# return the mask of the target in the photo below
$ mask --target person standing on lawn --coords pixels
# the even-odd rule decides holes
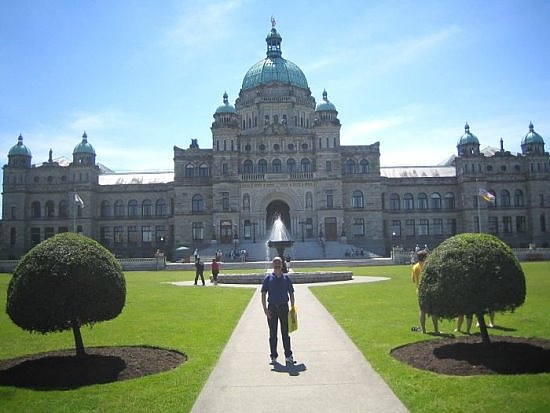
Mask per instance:
[[[417,254],[417,263],[413,265],[412,274],[411,278],[416,287],[417,295],[421,278],[421,274],[423,266],[429,252],[425,250],[420,250]],[[425,322],[426,316],[426,312],[420,309],[419,319],[422,331],[425,335],[426,331]],[[438,327],[438,318],[436,314],[431,314],[431,316],[435,334],[438,335],[440,334]]]
[[[218,281],[218,276],[220,269],[220,264],[217,260],[216,258],[213,258],[211,265],[212,279],[214,285],[217,285]]]
[[[201,261],[199,256],[196,260],[195,264],[196,270],[196,274],[195,278],[194,285],[197,285],[198,278],[200,277],[202,281],[202,285],[205,286],[205,282],[203,273],[204,271],[204,263],[202,262]]]
[[[264,312],[267,318],[269,329],[269,340],[271,364],[276,364],[278,355],[277,349],[278,337],[278,325],[280,324],[286,364],[294,364],[293,354],[291,348],[290,337],[288,331],[288,317],[289,309],[288,300],[293,309],[295,304],[294,289],[291,278],[287,274],[283,274],[282,269],[283,263],[282,258],[277,256],[273,260],[273,272],[265,277],[262,284],[261,293],[261,300]]]

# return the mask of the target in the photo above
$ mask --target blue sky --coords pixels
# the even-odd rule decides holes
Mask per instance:
[[[368,144],[381,141],[381,165],[435,165],[454,153],[466,121],[483,146],[497,146],[503,137],[505,149],[518,153],[530,121],[550,146],[550,1],[343,1],[327,4],[301,0],[268,2],[262,0],[196,1],[103,1],[20,0],[0,2],[0,151],[5,165],[9,149],[16,144],[20,132],[33,154],[33,163],[40,164],[47,160],[50,147],[54,157],[70,157],[84,130],[96,151],[97,161],[117,171],[173,169],[173,145],[188,148],[191,138],[197,138],[201,148],[212,148],[210,128],[214,111],[221,104],[224,90],[233,104],[248,68],[265,57],[265,38],[271,27],[270,18],[274,16],[281,36],[283,57],[299,65],[318,103],[325,88],[340,114],[342,144]]]

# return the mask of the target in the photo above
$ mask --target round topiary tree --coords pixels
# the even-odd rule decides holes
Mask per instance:
[[[424,266],[418,294],[419,304],[424,311],[445,318],[452,318],[462,315],[477,315],[483,342],[490,343],[483,314],[493,311],[512,311],[524,303],[526,292],[525,276],[519,262],[509,247],[495,236],[481,233],[465,233],[451,237],[439,245],[428,257]]]
[[[74,336],[77,357],[85,355],[80,326],[115,318],[123,309],[126,296],[126,285],[121,265],[111,252],[97,242],[87,237],[73,233],[62,233],[44,241],[33,248],[21,259],[15,269],[7,291],[7,313],[15,324],[24,329],[33,332],[47,333],[72,329]]]

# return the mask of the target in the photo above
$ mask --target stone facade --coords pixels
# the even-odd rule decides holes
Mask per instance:
[[[149,173],[117,174],[96,165],[96,155],[85,134],[74,150],[72,163],[50,160],[39,165],[31,165],[31,153],[21,137],[8,154],[8,164],[4,165],[2,227],[0,259],[16,259],[42,240],[62,231],[77,231],[96,239],[122,257],[152,257],[157,250],[165,250],[169,258],[182,245],[201,248],[211,244],[233,246],[239,242],[267,238],[275,216],[281,216],[293,238],[322,242],[344,242],[380,255],[388,255],[393,245],[410,249],[425,244],[432,248],[455,233],[481,231],[494,233],[513,247],[548,246],[550,239],[550,159],[542,138],[531,125],[522,142],[522,154],[512,154],[504,149],[480,151],[478,139],[466,128],[457,145],[457,155],[445,166],[399,167],[380,167],[380,142],[365,145],[341,146],[338,113],[325,92],[317,105],[303,74],[297,66],[281,57],[280,36],[274,26],[267,38],[267,57],[249,70],[234,106],[229,103],[227,93],[214,114],[211,149],[202,149],[195,140],[185,149],[174,146],[174,173]],[[484,190],[495,196],[491,202],[482,201],[479,193]]]

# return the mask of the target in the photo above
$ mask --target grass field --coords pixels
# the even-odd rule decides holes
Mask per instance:
[[[233,288],[177,288],[162,281],[193,280],[193,272],[127,272],[126,276],[128,293],[126,306],[120,316],[113,320],[82,329],[85,346],[147,345],[175,349],[186,354],[190,359],[177,369],[160,374],[122,382],[91,386],[69,391],[38,391],[0,386],[0,412],[115,412],[185,412],[189,411],[253,293],[253,289]],[[392,348],[414,341],[437,338],[411,332],[411,325],[417,325],[417,303],[408,265],[387,267],[369,267],[337,268],[354,271],[354,276],[368,275],[387,276],[391,279],[385,282],[334,286],[316,286],[311,289],[346,331],[368,360],[412,412],[488,412],[537,412],[550,411],[550,374],[533,375],[452,377],[421,371],[402,364],[388,355]],[[550,338],[550,321],[548,317],[550,290],[550,262],[524,264],[527,282],[527,302],[513,314],[496,314],[496,325],[506,328],[490,330],[491,334]],[[0,314],[0,360],[23,355],[74,347],[72,332],[44,335],[32,334],[17,328],[3,310]],[[11,275],[0,273],[0,302],[5,309],[6,289]],[[440,327],[443,332],[452,332],[455,323],[445,320]]]

